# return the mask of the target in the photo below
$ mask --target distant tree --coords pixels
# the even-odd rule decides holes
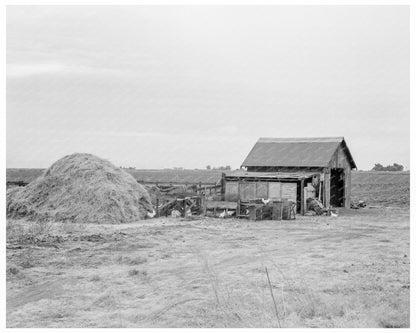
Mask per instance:
[[[385,167],[379,163],[376,163],[372,169],[372,171],[403,171],[404,168],[403,165],[402,165],[395,163],[392,165],[385,166]]]
[[[206,168],[207,170],[211,170],[211,166],[209,165],[207,165]]]
[[[231,166],[227,165],[228,166],[224,166],[214,167],[213,170],[231,170]]]
[[[384,168],[383,165],[379,164],[381,163],[376,163],[372,169],[372,171],[383,171]]]
[[[393,166],[389,166],[386,168],[389,168],[389,171],[403,171],[404,168],[403,165],[400,165],[396,163],[394,163]]]

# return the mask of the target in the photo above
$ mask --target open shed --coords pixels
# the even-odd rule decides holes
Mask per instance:
[[[265,173],[280,175],[287,174],[319,174],[319,184],[314,181],[315,189],[320,188],[315,193],[316,197],[320,199],[325,207],[350,207],[351,189],[351,170],[356,169],[356,165],[343,137],[324,137],[320,138],[260,138],[254,146],[242,164],[242,168],[245,168],[247,172],[256,174]],[[301,202],[300,196],[305,193],[305,187],[309,186],[308,178],[304,178],[303,185],[297,191],[298,196],[295,202]],[[301,184],[300,180],[287,182]]]
[[[315,196],[316,189],[312,186],[309,192],[306,184],[318,183],[315,181],[320,178],[320,173],[314,172],[249,172],[242,170],[228,172],[223,174],[224,194],[225,201],[239,201],[237,200],[247,201],[260,198],[275,200],[286,199],[297,204],[297,211],[303,214],[306,208],[306,198],[310,196]],[[303,191],[300,189],[306,189]]]

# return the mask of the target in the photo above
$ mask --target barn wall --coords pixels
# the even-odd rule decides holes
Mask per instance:
[[[345,152],[345,149],[341,144],[336,151],[328,166],[331,168],[340,168],[344,169],[344,173],[345,179],[344,183],[345,189],[344,195],[345,195],[344,205],[346,208],[350,208],[351,196],[351,166],[347,156]],[[328,200],[328,206],[329,204],[329,198]],[[330,179],[330,174],[329,177]]]
[[[344,169],[348,167],[350,170],[351,168],[351,167],[347,156],[343,147],[340,145],[334,154],[330,162],[329,163],[328,167],[333,168],[342,168]]]
[[[234,181],[226,181],[225,184],[225,201],[229,201],[234,202],[238,201],[239,195],[239,189],[238,182]]]
[[[344,169],[345,175],[345,206],[346,208],[350,208],[351,202],[351,169],[348,165],[348,167]]]
[[[225,180],[225,200],[234,202],[240,200],[246,201],[258,198],[285,199],[295,202],[297,201],[297,182],[277,182],[255,181],[246,181],[242,182]]]
[[[296,203],[297,201],[297,183],[282,183],[281,186],[281,198],[284,199],[288,199],[288,200]]]

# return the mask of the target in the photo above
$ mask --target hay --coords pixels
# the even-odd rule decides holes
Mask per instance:
[[[7,216],[11,218],[24,217],[31,219],[42,220],[69,221],[79,223],[127,223],[145,218],[146,214],[153,211],[149,195],[145,189],[129,174],[107,161],[90,154],[72,154],[64,157],[56,162],[38,178],[23,188],[14,188],[7,191]]]

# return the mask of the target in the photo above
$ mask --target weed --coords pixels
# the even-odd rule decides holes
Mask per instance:
[[[135,269],[131,269],[133,270],[129,270],[128,273],[129,276],[138,276],[143,278],[147,278],[148,274],[147,271],[143,271]]]
[[[17,275],[19,273],[19,269],[16,267],[10,267],[8,270],[8,272],[14,275]]]
[[[97,274],[93,275],[90,279],[90,281],[94,282],[99,281],[101,280],[100,276]]]
[[[128,262],[129,265],[140,265],[146,263],[148,261],[147,258],[139,257],[135,257],[137,258],[132,259],[131,258]]]

